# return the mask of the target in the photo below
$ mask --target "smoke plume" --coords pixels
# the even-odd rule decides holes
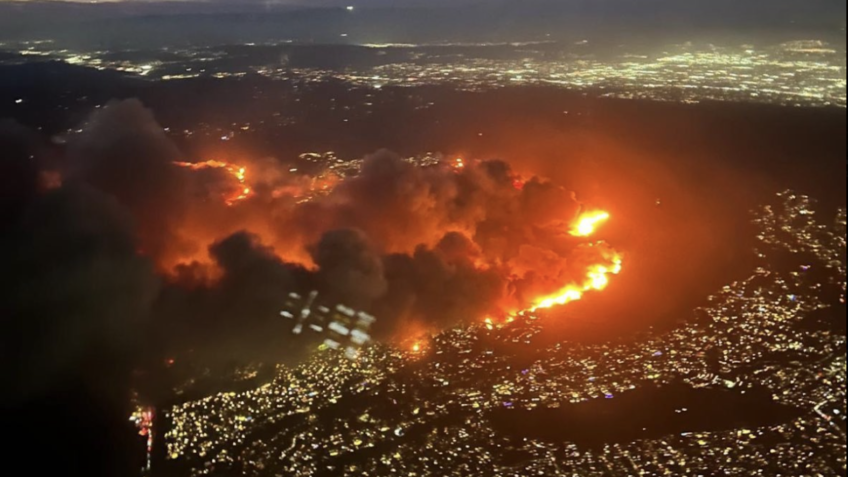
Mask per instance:
[[[402,336],[412,323],[416,329],[434,330],[464,320],[476,320],[485,315],[503,315],[528,307],[539,297],[557,293],[566,284],[584,281],[586,264],[608,260],[608,249],[602,244],[590,247],[567,232],[582,208],[572,193],[543,178],[522,178],[503,161],[472,161],[421,167],[383,150],[363,159],[359,172],[346,178],[328,174],[316,179],[292,173],[281,160],[266,158],[186,158],[155,121],[154,115],[135,100],[110,103],[96,111],[51,163],[60,180],[52,182],[57,198],[85,188],[125,214],[121,223],[128,236],[123,253],[140,262],[151,260],[164,287],[156,297],[151,320],[157,344],[170,353],[189,351],[218,358],[232,355],[252,359],[277,359],[300,351],[300,345],[281,333],[278,315],[288,293],[318,290],[325,299],[372,312],[378,317],[377,334],[385,340]],[[69,216],[68,227],[82,229],[91,219]],[[114,236],[115,230],[91,229],[88,239]],[[28,175],[38,177],[40,165],[29,164]],[[103,238],[93,246],[102,247],[111,243]]]
[[[0,321],[4,327],[0,337],[0,361],[5,381],[0,406],[7,418],[6,429],[16,437],[6,447],[7,453],[23,455],[35,448],[51,458],[29,462],[30,472],[40,475],[57,475],[61,473],[96,476],[130,475],[133,469],[126,467],[132,447],[124,425],[129,414],[131,370],[141,349],[140,339],[160,286],[150,260],[138,254],[132,213],[113,196],[81,182],[43,188],[40,180],[42,163],[49,162],[50,151],[35,134],[16,128],[0,133],[0,172],[4,187],[0,205],[3,227],[0,236]],[[111,449],[104,459],[103,448]]]

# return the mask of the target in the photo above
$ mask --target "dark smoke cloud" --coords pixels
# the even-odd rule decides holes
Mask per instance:
[[[0,120],[0,143],[3,147],[0,157],[0,188],[3,192],[0,196],[0,223],[5,224],[12,223],[37,193],[38,166],[33,157],[38,141],[37,135],[15,121],[7,120]]]
[[[446,236],[434,250],[421,246],[413,255],[395,254],[385,258],[387,279],[390,285],[387,293],[376,305],[377,315],[398,317],[398,321],[390,320],[379,323],[379,328],[386,336],[404,332],[403,328],[411,320],[420,321],[424,329],[442,328],[473,317],[477,318],[497,311],[498,304],[507,293],[508,282],[503,270],[495,268],[481,270],[475,265],[474,258],[480,253],[476,245],[460,233],[451,233]]]
[[[239,232],[212,245],[209,250],[220,278],[207,280],[209,266],[196,264],[184,268],[178,278],[167,286],[159,300],[156,311],[157,328],[170,353],[192,348],[196,359],[211,366],[225,366],[234,361],[280,361],[293,356],[299,356],[307,349],[307,344],[298,342],[283,328],[279,314],[288,293],[295,289],[312,287],[312,274],[299,266],[283,262],[272,249],[262,244],[257,236],[244,232]]]
[[[4,450],[11,455],[29,455],[34,448],[51,458],[28,462],[28,471],[36,475],[58,475],[62,473],[96,476],[130,475],[131,434],[126,430],[130,391],[129,378],[149,309],[159,290],[151,262],[137,255],[132,215],[110,196],[82,184],[47,190],[39,188],[39,160],[46,145],[38,143],[37,135],[19,128],[12,136],[0,134],[0,173],[5,191],[0,201],[3,222],[0,237],[0,366],[5,380],[0,401],[6,431],[15,436]],[[103,448],[111,450],[104,459]]]
[[[382,258],[364,233],[357,230],[345,229],[326,233],[312,249],[312,257],[319,270],[318,275],[324,288],[334,294],[339,301],[355,306],[368,306],[376,299],[384,295],[388,288]]]
[[[3,349],[17,354],[16,359],[4,363],[30,363],[13,381],[21,385],[17,393],[35,392],[55,376],[71,372],[91,355],[102,353],[121,355],[132,349],[140,327],[156,294],[157,287],[151,264],[136,254],[130,216],[112,199],[99,192],[84,188],[68,188],[37,197],[26,209],[20,221],[4,233],[2,264],[4,282],[2,303],[13,311],[5,315],[19,334],[38,338],[24,345],[9,343]],[[43,355],[53,359],[38,360]]]
[[[503,161],[486,161],[459,171],[444,167],[420,168],[404,161],[390,152],[383,151],[366,158],[360,175],[340,184],[329,197],[297,209],[288,227],[301,231],[307,242],[314,242],[325,231],[340,227],[361,229],[379,248],[387,252],[412,253],[421,244],[434,248],[448,233],[459,232],[473,238],[492,259],[502,259],[507,255],[514,255],[522,242],[532,241],[552,230],[562,231],[562,226],[575,218],[580,206],[571,193],[549,182],[535,178],[521,188],[516,187],[517,177]]]
[[[66,180],[83,182],[113,196],[131,212],[138,226],[138,234],[145,253],[155,257],[162,257],[189,246],[179,235],[179,224],[187,214],[189,183],[184,174],[173,166],[173,162],[182,160],[182,155],[157,122],[152,113],[137,100],[113,101],[95,112],[82,128],[82,133],[71,138],[68,149]]]
[[[453,231],[473,232],[476,223],[486,217],[487,199],[494,199],[498,192],[508,192],[482,169],[459,175],[444,168],[420,168],[403,161],[396,155],[387,151],[381,151],[367,158],[359,175],[340,184],[328,198],[300,209],[295,213],[295,225],[303,230],[309,238],[324,230],[341,227],[361,229],[381,249],[390,252],[412,252],[419,244],[434,245],[448,232]]]
[[[174,356],[191,352],[199,360],[280,360],[300,353],[306,345],[286,334],[278,315],[288,293],[318,290],[325,299],[373,312],[378,318],[377,335],[383,339],[404,335],[410,322],[418,329],[434,330],[460,321],[522,308],[535,297],[557,291],[562,285],[582,278],[581,263],[604,256],[602,248],[583,250],[567,233],[567,226],[581,209],[571,192],[539,177],[524,181],[503,161],[466,162],[465,168],[416,166],[385,150],[367,157],[359,174],[338,183],[329,193],[304,204],[299,199],[309,182],[292,174],[276,160],[265,159],[247,162],[252,196],[230,208],[223,199],[234,185],[232,173],[216,167],[195,171],[173,164],[187,161],[140,102],[133,100],[111,103],[95,111],[59,158],[48,161],[62,172],[57,191],[92,190],[125,212],[126,253],[137,260],[150,257],[166,285],[156,299],[150,348],[157,355]],[[31,183],[45,172],[40,162],[16,162]],[[83,229],[86,218],[74,216],[67,224]],[[16,194],[26,201],[40,189]],[[91,245],[98,250],[111,242],[105,240]],[[117,235],[111,230],[99,230],[106,238]],[[4,205],[4,216],[16,209]],[[24,144],[40,142],[29,137]]]
[[[328,196],[295,208],[279,226],[297,238],[294,245],[318,243],[310,248],[313,264],[319,268],[323,286],[336,296],[360,304],[372,302],[385,330],[397,330],[398,324],[417,319],[424,328],[437,328],[460,319],[478,318],[484,313],[518,309],[541,293],[552,293],[584,273],[568,263],[577,243],[567,234],[568,226],[581,209],[573,194],[554,184],[536,177],[524,183],[502,160],[467,164],[465,168],[438,167],[420,168],[385,150],[366,158],[360,174],[339,184]],[[345,232],[326,233],[341,227]],[[383,254],[380,265],[375,253]]]
[[[64,147],[12,122],[0,123],[0,222],[0,313],[0,366],[9,380],[2,398],[3,410],[14,416],[11,431],[23,445],[39,447],[53,456],[38,475],[65,473],[94,476],[131,475],[119,466],[125,442],[131,376],[156,374],[168,357],[213,369],[230,369],[234,362],[284,362],[304,355],[317,344],[291,333],[278,315],[289,293],[319,291],[324,299],[372,312],[379,319],[373,333],[380,339],[404,338],[414,331],[428,331],[526,306],[529,299],[558,290],[563,284],[582,278],[583,267],[610,252],[604,246],[584,247],[567,234],[566,226],[581,209],[571,192],[537,177],[525,182],[503,161],[466,162],[465,167],[417,167],[384,150],[367,157],[359,174],[336,184],[328,193],[303,204],[303,192],[311,186],[309,179],[293,175],[275,159],[249,161],[251,196],[230,208],[223,199],[242,186],[226,168],[193,170],[173,164],[187,161],[139,101],[113,102],[97,110]],[[70,435],[51,443],[49,429],[83,429],[86,438],[67,446]],[[154,377],[150,383],[136,382],[149,400],[164,396]],[[114,454],[116,466],[93,467],[104,447]]]
[[[478,162],[460,170],[449,167],[420,168],[385,150],[365,158],[361,173],[340,183],[327,195],[299,205],[279,189],[298,191],[280,165],[264,160],[248,166],[263,173],[253,181],[255,196],[229,209],[213,199],[190,205],[192,219],[213,228],[205,236],[219,232],[219,244],[209,248],[210,263],[181,267],[160,315],[184,324],[180,336],[191,336],[191,349],[220,346],[233,351],[250,342],[250,355],[281,356],[298,347],[288,342],[267,339],[270,329],[283,326],[274,322],[288,292],[319,290],[323,299],[370,311],[378,315],[377,336],[384,338],[403,337],[410,322],[417,329],[435,330],[459,321],[523,308],[530,299],[559,290],[565,283],[581,278],[584,271],[569,261],[577,257],[576,243],[565,231],[581,207],[569,191],[537,178],[525,183],[502,161]],[[263,279],[241,272],[245,263],[279,270],[279,274]],[[204,175],[206,170],[189,175],[206,187],[217,188],[219,179]],[[235,242],[255,253],[221,254],[222,243],[230,250]],[[259,233],[247,240],[241,231],[224,241],[234,228]],[[216,297],[230,297],[228,303],[220,303]],[[239,330],[228,330],[238,322]]]

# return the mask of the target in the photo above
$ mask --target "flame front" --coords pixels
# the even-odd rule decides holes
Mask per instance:
[[[253,192],[246,182],[247,176],[247,168],[229,163],[212,160],[197,163],[179,162],[175,162],[173,165],[195,171],[210,169],[224,169],[238,181],[238,187],[236,191],[225,198],[225,203],[229,206],[233,206],[238,202],[249,198]]]
[[[610,282],[610,276],[620,274],[623,269],[623,260],[620,256],[616,254],[608,265],[594,265],[589,268],[587,272],[585,281],[581,284],[572,284],[561,290],[555,295],[538,300],[536,304],[529,311],[534,312],[540,309],[547,309],[563,305],[582,299],[586,292],[595,291],[601,291],[607,288]]]
[[[579,237],[588,237],[594,234],[600,224],[610,219],[610,213],[603,211],[596,211],[582,214],[578,219],[571,231],[571,235]]]
[[[615,253],[608,259],[608,263],[594,264],[587,269],[586,276],[583,283],[571,284],[562,289],[554,295],[538,299],[528,311],[535,312],[541,309],[548,309],[581,300],[587,292],[596,291],[601,291],[607,288],[611,280],[611,276],[620,274],[623,269],[623,259],[620,254]],[[612,218],[608,212],[599,211],[582,214],[577,220],[572,229],[572,236],[588,237],[594,234],[600,224]]]

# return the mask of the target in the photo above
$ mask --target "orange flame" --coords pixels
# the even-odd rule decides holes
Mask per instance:
[[[607,212],[601,211],[583,213],[578,219],[576,223],[572,228],[571,235],[579,237],[588,237],[594,234],[600,224],[610,219],[611,215]]]
[[[581,300],[588,291],[601,291],[607,288],[610,283],[611,276],[620,274],[623,270],[623,259],[619,254],[615,254],[607,264],[594,264],[588,268],[585,280],[581,283],[568,285],[552,296],[545,297],[536,301],[534,306],[530,308],[528,312],[534,312],[540,309],[548,309]],[[572,236],[588,237],[594,234],[599,224],[610,219],[611,215],[604,211],[596,211],[582,214],[577,220],[572,229]]]
[[[566,287],[553,296],[542,298],[529,311],[534,312],[540,309],[548,309],[582,299],[585,293],[591,291],[601,291],[607,288],[610,282],[610,276],[620,274],[623,269],[623,261],[621,257],[617,255],[612,260],[612,265],[593,265],[588,269],[585,281],[581,284],[573,284]]]
[[[220,161],[211,160],[199,163],[177,162],[173,165],[195,171],[210,169],[224,169],[234,177],[238,182],[239,186],[239,190],[235,193],[225,198],[225,203],[229,206],[233,206],[238,202],[247,199],[252,195],[253,191],[246,183],[247,173],[247,169],[244,167]]]

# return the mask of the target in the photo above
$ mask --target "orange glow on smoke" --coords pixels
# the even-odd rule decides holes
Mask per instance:
[[[587,292],[604,290],[609,286],[612,276],[620,274],[623,270],[623,258],[617,253],[610,258],[608,263],[594,264],[588,267],[585,278],[582,283],[570,284],[553,295],[535,300],[534,305],[528,311],[532,313],[541,309],[548,309],[581,300]],[[572,228],[572,236],[589,237],[595,233],[599,224],[612,218],[609,213],[602,211],[596,211],[583,214],[579,217]]]
[[[578,219],[575,225],[572,227],[571,234],[578,237],[588,237],[594,234],[600,224],[610,219],[610,214],[603,211],[596,211],[582,214]]]
[[[197,163],[179,162],[175,162],[174,165],[196,171],[208,169],[224,169],[238,181],[239,187],[236,192],[224,198],[225,202],[228,206],[232,206],[238,202],[249,198],[253,192],[251,188],[246,184],[247,170],[245,167],[229,163],[213,160]]]
[[[530,286],[504,299],[497,319],[485,318],[482,325],[491,331],[501,325],[501,321],[511,323],[523,315],[568,304],[582,299],[589,293],[602,291],[608,288],[613,278],[623,272],[623,257],[604,245],[595,249],[600,255],[588,254],[590,262],[583,262],[579,265],[561,265],[569,269],[571,284],[552,277],[562,276],[562,268],[546,275],[545,281],[533,284],[534,291],[529,291]],[[180,252],[179,256],[171,257],[161,265],[165,268],[173,268],[177,265],[195,263],[210,264],[205,245],[227,235],[219,229],[226,227],[228,233],[249,228],[266,243],[281,251],[280,258],[288,262],[301,264],[307,268],[316,268],[303,243],[309,243],[310,237],[279,238],[260,215],[253,215],[252,206],[234,210],[232,222],[203,224],[192,223],[185,226],[184,232],[200,245],[196,251]],[[225,172],[226,191],[221,194],[224,204],[234,206],[256,194],[248,181],[248,168],[224,161],[210,160],[198,163],[174,162],[175,166],[193,171],[218,170]],[[291,196],[299,205],[315,197],[329,194],[344,178],[332,172],[317,178],[306,177],[296,182],[287,182],[273,191],[273,198]],[[612,218],[610,213],[596,209],[583,212],[566,227],[557,229],[561,232],[568,230],[571,236],[583,239],[594,236],[601,226]],[[424,355],[430,347],[429,343],[421,338],[421,333],[415,333],[412,337],[399,343],[399,347],[417,355]],[[450,155],[441,165],[448,171],[472,173],[476,162]],[[500,273],[485,255],[468,257],[478,271],[493,269],[493,273]],[[265,176],[260,163],[251,163],[252,179]],[[522,190],[526,184],[522,176],[512,176],[512,185],[517,190]],[[213,266],[201,278],[212,281],[219,277]],[[223,208],[217,200],[212,200],[212,210],[219,214]],[[527,268],[533,270],[536,262],[530,261]],[[258,182],[251,182],[256,186],[262,189]],[[572,274],[576,266],[577,275]]]
[[[42,191],[47,191],[54,190],[58,189],[62,187],[63,181],[62,174],[58,171],[51,170],[48,170],[40,172],[39,177],[39,186]]]

